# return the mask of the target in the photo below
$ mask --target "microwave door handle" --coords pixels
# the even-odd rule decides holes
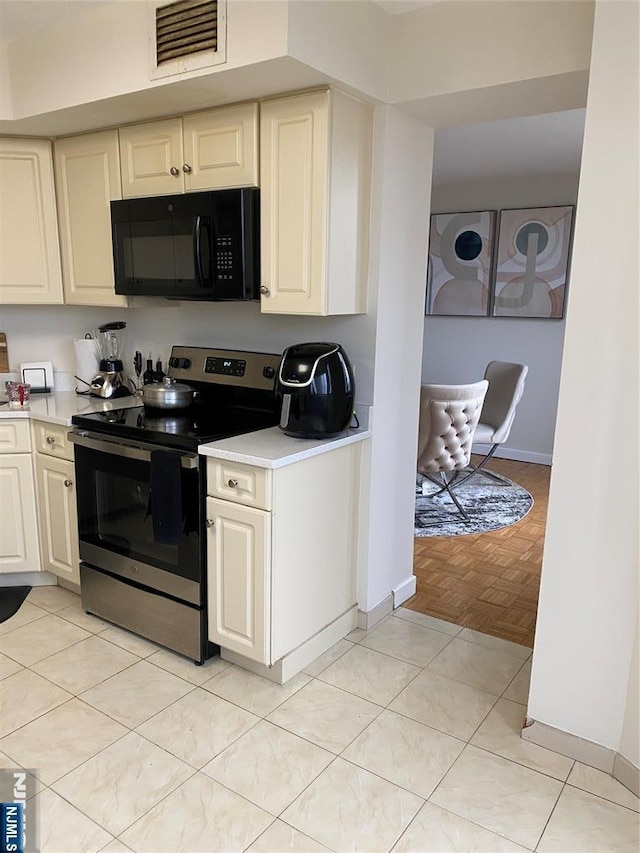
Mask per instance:
[[[202,263],[202,244],[203,216],[197,215],[195,219],[193,238],[193,256],[195,276],[198,285],[205,287],[206,283]]]

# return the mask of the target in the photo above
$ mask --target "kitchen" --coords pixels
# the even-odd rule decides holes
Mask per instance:
[[[187,181],[197,192],[175,195],[176,179],[183,174],[174,166],[158,170],[155,150],[167,144],[163,128],[171,122],[157,122],[58,141],[54,142],[63,264],[67,301],[122,302],[123,294],[142,305],[147,297],[167,297],[183,301],[242,301],[257,297],[260,288],[262,311],[309,312],[313,313],[362,311],[366,247],[357,242],[366,231],[369,172],[367,152],[371,137],[370,112],[366,106],[335,91],[326,91],[279,99],[263,104],[258,124],[258,104],[218,109],[172,120],[180,135],[191,127],[193,150],[182,170]],[[130,486],[126,485],[136,464],[124,465],[120,486],[114,483],[114,459],[101,460],[101,452],[115,453],[113,441],[99,442],[92,436],[95,430],[123,435],[125,412],[119,413],[115,400],[130,393],[124,364],[132,365],[131,355],[125,353],[121,337],[127,325],[125,321],[114,321],[99,327],[96,333],[101,350],[100,374],[90,381],[89,395],[111,402],[108,422],[96,423],[89,414],[73,419],[78,427],[70,437],[75,449],[77,496],[80,524],[80,549],[83,602],[87,610],[166,644],[201,663],[218,648],[208,644],[223,641],[223,654],[240,653],[241,662],[245,656],[265,666],[265,673],[281,679],[291,676],[307,663],[355,627],[358,548],[356,544],[360,501],[356,485],[360,477],[360,452],[339,453],[343,474],[352,471],[342,482],[338,495],[345,497],[339,512],[330,517],[321,507],[336,507],[337,499],[309,504],[306,523],[283,510],[281,525],[307,538],[310,532],[302,533],[310,523],[335,531],[326,543],[339,543],[340,550],[327,551],[316,561],[306,556],[306,574],[298,572],[297,584],[315,591],[315,614],[321,589],[312,578],[324,577],[324,595],[333,601],[330,607],[322,608],[323,618],[300,617],[308,623],[303,633],[285,628],[290,619],[283,604],[278,604],[276,590],[281,589],[280,597],[290,595],[301,609],[302,589],[294,594],[296,573],[286,582],[286,572],[279,581],[269,568],[271,541],[281,552],[284,547],[283,533],[269,532],[270,518],[261,518],[259,531],[254,531],[250,515],[245,521],[245,557],[241,548],[233,553],[233,535],[225,536],[224,524],[212,531],[215,522],[207,516],[209,568],[209,589],[220,589],[217,598],[209,592],[209,621],[207,633],[206,584],[198,572],[193,589],[183,589],[185,575],[192,578],[188,566],[199,558],[204,566],[208,556],[199,557],[199,540],[181,557],[149,556],[160,550],[148,542],[149,510],[133,532]],[[199,423],[198,429],[188,426],[173,439],[169,434],[175,432],[176,418],[152,418],[152,412],[141,423],[134,410],[124,437],[151,442],[143,451],[151,461],[150,472],[136,474],[140,510],[150,501],[149,482],[154,483],[154,444],[186,445],[188,435],[193,436],[187,446],[193,450],[208,439],[250,431],[276,423],[282,405],[281,427],[290,435],[312,438],[339,435],[341,440],[331,445],[331,450],[356,437],[360,440],[370,437],[366,431],[340,435],[349,426],[354,410],[353,377],[347,356],[338,346],[318,346],[309,359],[306,374],[301,366],[306,357],[291,357],[299,372],[291,372],[291,383],[286,380],[287,363],[285,357],[279,368],[279,353],[270,356],[239,350],[237,341],[234,349],[194,348],[189,340],[188,347],[174,345],[166,364],[171,382],[180,379],[191,381],[203,396],[195,415]],[[44,194],[40,200],[36,191],[46,189],[50,175],[43,145],[25,140],[3,140],[5,203],[16,185],[23,196],[31,189],[34,198],[40,201],[41,218],[34,218],[32,231],[40,232],[52,200]],[[255,454],[240,453],[236,447],[234,458],[241,473],[226,471],[226,479],[238,487],[239,501],[269,511],[273,507],[269,495],[271,475],[248,470],[247,463],[255,460]],[[20,272],[14,284],[8,274],[3,294],[5,301],[31,298],[40,301],[55,298],[55,275],[39,283],[49,289],[39,289],[31,268]],[[324,179],[330,162],[337,175],[354,159],[360,163],[350,198],[342,191],[340,208],[329,212],[335,190],[331,178]],[[163,542],[157,523],[158,513],[181,483],[166,473],[157,475],[155,510],[151,512],[154,543]],[[325,445],[296,447],[291,443],[276,448],[274,457],[257,465],[277,468],[312,454],[322,454]],[[312,429],[312,416],[304,430],[304,388],[321,388],[323,381],[330,392],[322,415]],[[263,211],[273,210],[273,218],[259,217],[257,190],[229,188],[249,182],[257,183],[258,164],[257,143],[258,133],[261,139],[261,174],[266,177],[272,171],[272,196],[262,189]],[[340,377],[334,369],[322,366],[331,364],[332,350],[340,360],[346,375],[344,393],[350,393],[348,406],[335,418],[331,411],[340,396]],[[3,231],[5,271],[18,270],[17,251],[11,259],[10,253],[20,240],[17,225]],[[298,221],[309,219],[309,211],[313,211],[313,223],[329,217],[331,234],[326,236],[323,226],[313,225],[314,230],[300,232],[297,240],[282,216]],[[34,155],[39,157],[41,185],[30,185],[28,179],[19,186],[20,165]],[[203,503],[205,495],[234,498],[233,492],[220,492],[202,476],[199,487],[195,473],[191,490]],[[315,151],[313,172],[319,188],[312,197],[307,195],[303,167],[311,150]],[[308,125],[313,119],[314,134],[299,141],[287,135],[286,128]],[[342,239],[352,226],[354,250],[338,249],[333,230],[338,226]],[[113,574],[128,577],[127,608],[117,603],[120,597]],[[201,527],[202,508],[195,506],[183,521],[186,530]],[[149,404],[150,386],[143,386],[143,403],[153,409],[168,405],[157,392]],[[285,131],[279,131],[279,148],[270,151],[269,140],[278,122],[285,122]],[[337,480],[331,484],[320,465],[319,474],[310,474],[327,489],[336,491]],[[38,499],[41,515],[52,499],[52,494],[45,497],[46,487],[39,484]],[[229,166],[228,135],[238,150],[237,165]],[[50,546],[52,519],[45,523],[40,518],[40,528]],[[309,250],[314,260],[309,272],[298,260]],[[286,474],[273,475],[274,489],[294,488],[278,485],[286,482]],[[216,405],[215,418],[221,422],[208,428],[209,405]],[[167,568],[183,579],[178,587],[161,571]],[[281,397],[277,410],[273,395],[276,373]],[[73,535],[73,508],[66,521],[67,538]],[[183,466],[198,467],[198,458],[183,456]],[[119,192],[112,187],[121,185],[127,189],[128,200],[119,201]],[[183,511],[191,504],[184,485],[186,476],[183,472]],[[59,441],[68,462],[70,446],[65,436]],[[44,567],[56,569],[56,558],[44,556]],[[262,251],[262,278],[258,278],[258,242]],[[77,583],[80,579],[72,568],[63,577]],[[58,445],[55,435],[45,437],[50,450]],[[291,634],[284,645],[278,639],[279,629]],[[237,482],[251,484],[261,482],[260,495],[253,492],[253,485],[239,486]],[[297,663],[292,667],[284,656],[295,651]],[[234,564],[233,555],[248,561],[242,569]],[[146,599],[142,590],[154,589],[158,597]],[[232,538],[230,556],[223,558],[228,538]],[[119,528],[109,520],[113,514],[122,518]],[[182,599],[184,606],[169,602],[167,596]],[[248,420],[242,412],[264,412]],[[212,552],[220,555],[212,574]],[[115,281],[115,292],[109,293],[106,283]],[[136,372],[141,373],[141,354],[137,355]],[[127,455],[137,459],[140,451],[126,450]],[[126,559],[114,561],[113,548]],[[164,395],[180,393],[170,388],[162,388]],[[171,155],[183,158],[181,145]],[[181,524],[179,517],[167,522],[174,527]],[[98,545],[111,541],[108,553]],[[10,558],[4,557],[5,571],[10,568]],[[331,124],[335,112],[343,121]],[[119,163],[113,153],[123,148]],[[258,281],[274,281],[270,288]],[[238,574],[244,579],[240,583],[232,581]],[[272,623],[272,611],[281,613]],[[296,549],[291,543],[286,546],[291,553]],[[306,654],[301,645],[311,643]],[[95,574],[92,566],[107,574]],[[65,478],[65,483],[74,483],[71,476]],[[216,468],[209,467],[216,481]],[[131,544],[144,538],[144,545]],[[214,191],[201,192],[203,185]],[[167,272],[175,269],[173,280]],[[22,527],[16,517],[15,529]],[[102,157],[105,147],[110,157]],[[337,589],[342,589],[338,605]],[[212,625],[215,610],[217,626]],[[317,402],[324,398],[318,391]],[[152,565],[161,568],[159,575]],[[343,576],[351,579],[344,585]],[[103,192],[109,186],[108,198]],[[274,256],[275,266],[268,261]],[[100,191],[90,192],[97,185]]]
[[[421,338],[426,226],[432,131],[395,107],[376,107],[370,272],[369,311],[365,315],[329,319],[262,316],[255,306],[224,305],[215,317],[203,316],[191,307],[155,308],[150,312],[122,311],[64,307],[3,308],[3,325],[13,336],[12,360],[31,361],[30,338],[40,333],[55,364],[54,352],[65,353],[58,366],[73,372],[70,341],[103,322],[126,317],[133,344],[144,352],[157,346],[156,330],[163,330],[161,340],[210,345],[214,329],[216,345],[230,347],[238,344],[230,324],[248,325],[257,342],[242,341],[245,348],[279,352],[293,340],[341,340],[352,358],[363,404],[376,404],[376,423],[371,446],[371,505],[366,519],[367,571],[359,579],[358,601],[374,622],[378,605],[387,613],[395,590],[398,599],[411,579],[410,528],[411,522],[410,491],[414,466],[415,408],[409,401],[419,382],[419,342]],[[171,86],[149,85],[145,51],[122,51],[136,35],[146,40],[146,21],[142,8],[130,10],[131,20],[115,25],[123,10],[99,10],[99,37],[93,39],[91,53],[78,48],[86,41],[84,27],[74,21],[67,36],[56,41],[40,36],[20,45],[21,55],[11,55],[16,119],[24,119],[23,125],[3,126],[3,133],[51,137],[172,115],[213,106],[221,96],[202,80],[193,84],[190,97]],[[227,103],[274,95],[340,79],[385,104],[389,101],[379,59],[386,51],[387,17],[358,3],[342,14],[329,3],[325,19],[315,4],[303,3],[290,10],[283,4],[240,3],[229,11],[229,67]],[[541,40],[558,33],[559,47],[546,56],[562,56],[564,64],[555,77],[546,67],[539,76],[557,86],[570,67],[580,75],[585,63],[574,42],[583,28],[558,22],[540,33]],[[432,43],[441,21],[427,21],[425,13],[414,30],[423,39],[411,55],[413,80],[429,55],[427,42],[438,57],[438,43]],[[250,85],[242,86],[242,62],[236,50],[241,40],[230,39],[235,27],[247,36],[242,58],[253,67]],[[392,100],[419,98],[426,93],[417,83],[394,93]],[[492,48],[485,54],[499,58],[510,41],[495,41],[485,27],[482,31]],[[360,66],[345,60],[361,42],[363,29],[372,37],[360,54]],[[170,334],[174,323],[178,331],[195,328],[197,337]],[[545,661],[538,666],[539,692],[542,696]],[[49,129],[32,117],[50,113]],[[435,64],[420,78],[426,81],[439,73]],[[85,121],[78,121],[78,104],[87,104]],[[476,66],[471,90],[481,87]],[[44,59],[48,86],[40,85]],[[578,680],[582,669],[566,663]],[[128,89],[123,80],[130,71],[134,79]],[[334,28],[332,14],[341,18]],[[440,44],[451,44],[445,35]]]

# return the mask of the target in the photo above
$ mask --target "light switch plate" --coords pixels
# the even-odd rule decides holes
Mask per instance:
[[[52,362],[41,362],[20,363],[20,371],[21,381],[31,385],[31,393],[48,392],[54,390],[54,375]]]

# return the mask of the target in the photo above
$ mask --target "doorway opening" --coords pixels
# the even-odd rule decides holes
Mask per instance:
[[[498,449],[486,468],[529,490],[534,502],[531,511],[514,525],[478,534],[414,538],[414,572],[417,582],[416,594],[404,604],[410,610],[532,648],[534,640],[564,337],[565,311],[560,319],[545,319],[522,316],[490,316],[490,307],[484,316],[426,315],[423,348],[422,384],[465,384],[480,380],[488,363],[495,359],[526,364],[530,368],[508,441]],[[493,275],[501,211],[567,205],[576,207],[585,111],[581,109],[461,127],[435,133],[431,214],[495,210],[496,230],[493,245]],[[481,455],[471,459],[477,465]]]

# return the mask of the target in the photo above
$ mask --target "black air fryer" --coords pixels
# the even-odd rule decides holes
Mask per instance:
[[[317,342],[297,344],[289,347],[283,353],[278,376],[277,393],[282,403],[280,426],[288,436],[303,438],[328,438],[338,434],[348,427],[353,412],[355,393],[353,370],[346,354],[339,344]]]

